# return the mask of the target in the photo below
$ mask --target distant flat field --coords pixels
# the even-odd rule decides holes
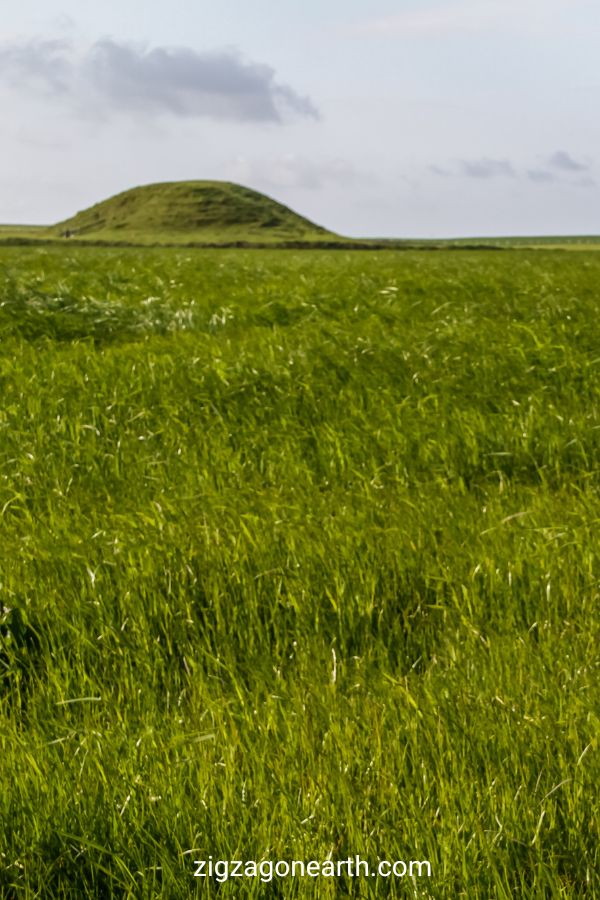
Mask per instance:
[[[536,250],[355,253],[5,246],[0,251],[0,888],[5,897],[275,897],[572,898],[600,896],[600,753],[600,377],[600,254]],[[272,873],[276,860],[341,861],[361,856],[370,874],[287,878]],[[194,879],[197,860],[265,860],[264,878]],[[410,879],[378,872],[379,860],[421,862]]]
[[[471,244],[476,243],[483,245],[488,244],[504,247],[538,247],[546,249],[557,249],[561,248],[572,249],[597,249],[600,245],[600,236],[591,235],[587,236],[537,236],[517,237],[472,238],[456,239],[448,243],[459,245],[463,243]]]
[[[0,244],[19,239],[42,241],[49,244],[64,245],[86,243],[94,244],[142,246],[159,246],[211,244],[241,242],[277,245],[300,241],[308,244],[321,242],[351,249],[354,244],[363,250],[371,245],[376,249],[461,248],[506,248],[593,250],[600,248],[600,236],[540,236],[443,238],[349,238],[324,232],[286,238],[279,233],[273,233],[229,229],[226,234],[222,229],[206,229],[200,234],[196,231],[172,231],[138,232],[134,229],[108,229],[98,233],[84,234],[73,233],[68,239],[59,235],[55,226],[27,225],[0,225]]]
[[[5,238],[26,236],[32,238],[44,235],[47,226],[21,225],[0,225],[0,240]]]

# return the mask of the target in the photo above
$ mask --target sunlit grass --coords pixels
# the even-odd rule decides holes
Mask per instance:
[[[193,858],[429,858],[434,876],[409,885],[359,881],[225,884],[222,897],[593,897],[598,890],[599,736],[598,477],[600,328],[597,315],[600,262],[594,254],[511,253],[371,254],[2,250],[0,297],[0,746],[2,754],[0,884],[6,896],[217,896],[217,885],[193,880]]]

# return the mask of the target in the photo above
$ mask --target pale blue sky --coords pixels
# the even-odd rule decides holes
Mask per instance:
[[[196,0],[103,0],[22,0],[3,9],[0,37],[0,100],[2,112],[2,165],[0,169],[0,222],[49,222],[135,184],[184,178],[220,178],[239,181],[268,193],[334,230],[353,235],[425,236],[536,233],[600,233],[600,61],[600,4],[595,0],[344,0],[293,2],[222,0],[214,5]]]

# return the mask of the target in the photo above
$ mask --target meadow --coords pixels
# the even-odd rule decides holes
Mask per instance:
[[[583,250],[299,252],[31,246],[0,248],[0,887],[2,897],[277,897],[571,898],[600,896],[600,626],[599,621],[600,254]],[[369,860],[429,860],[432,877],[214,880],[194,878],[194,859],[341,859],[358,854]]]

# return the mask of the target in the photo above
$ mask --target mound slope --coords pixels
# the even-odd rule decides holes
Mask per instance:
[[[96,204],[48,229],[53,235],[142,242],[197,241],[207,242],[320,240],[334,235],[260,192],[229,182],[193,181],[154,184],[133,188]]]

